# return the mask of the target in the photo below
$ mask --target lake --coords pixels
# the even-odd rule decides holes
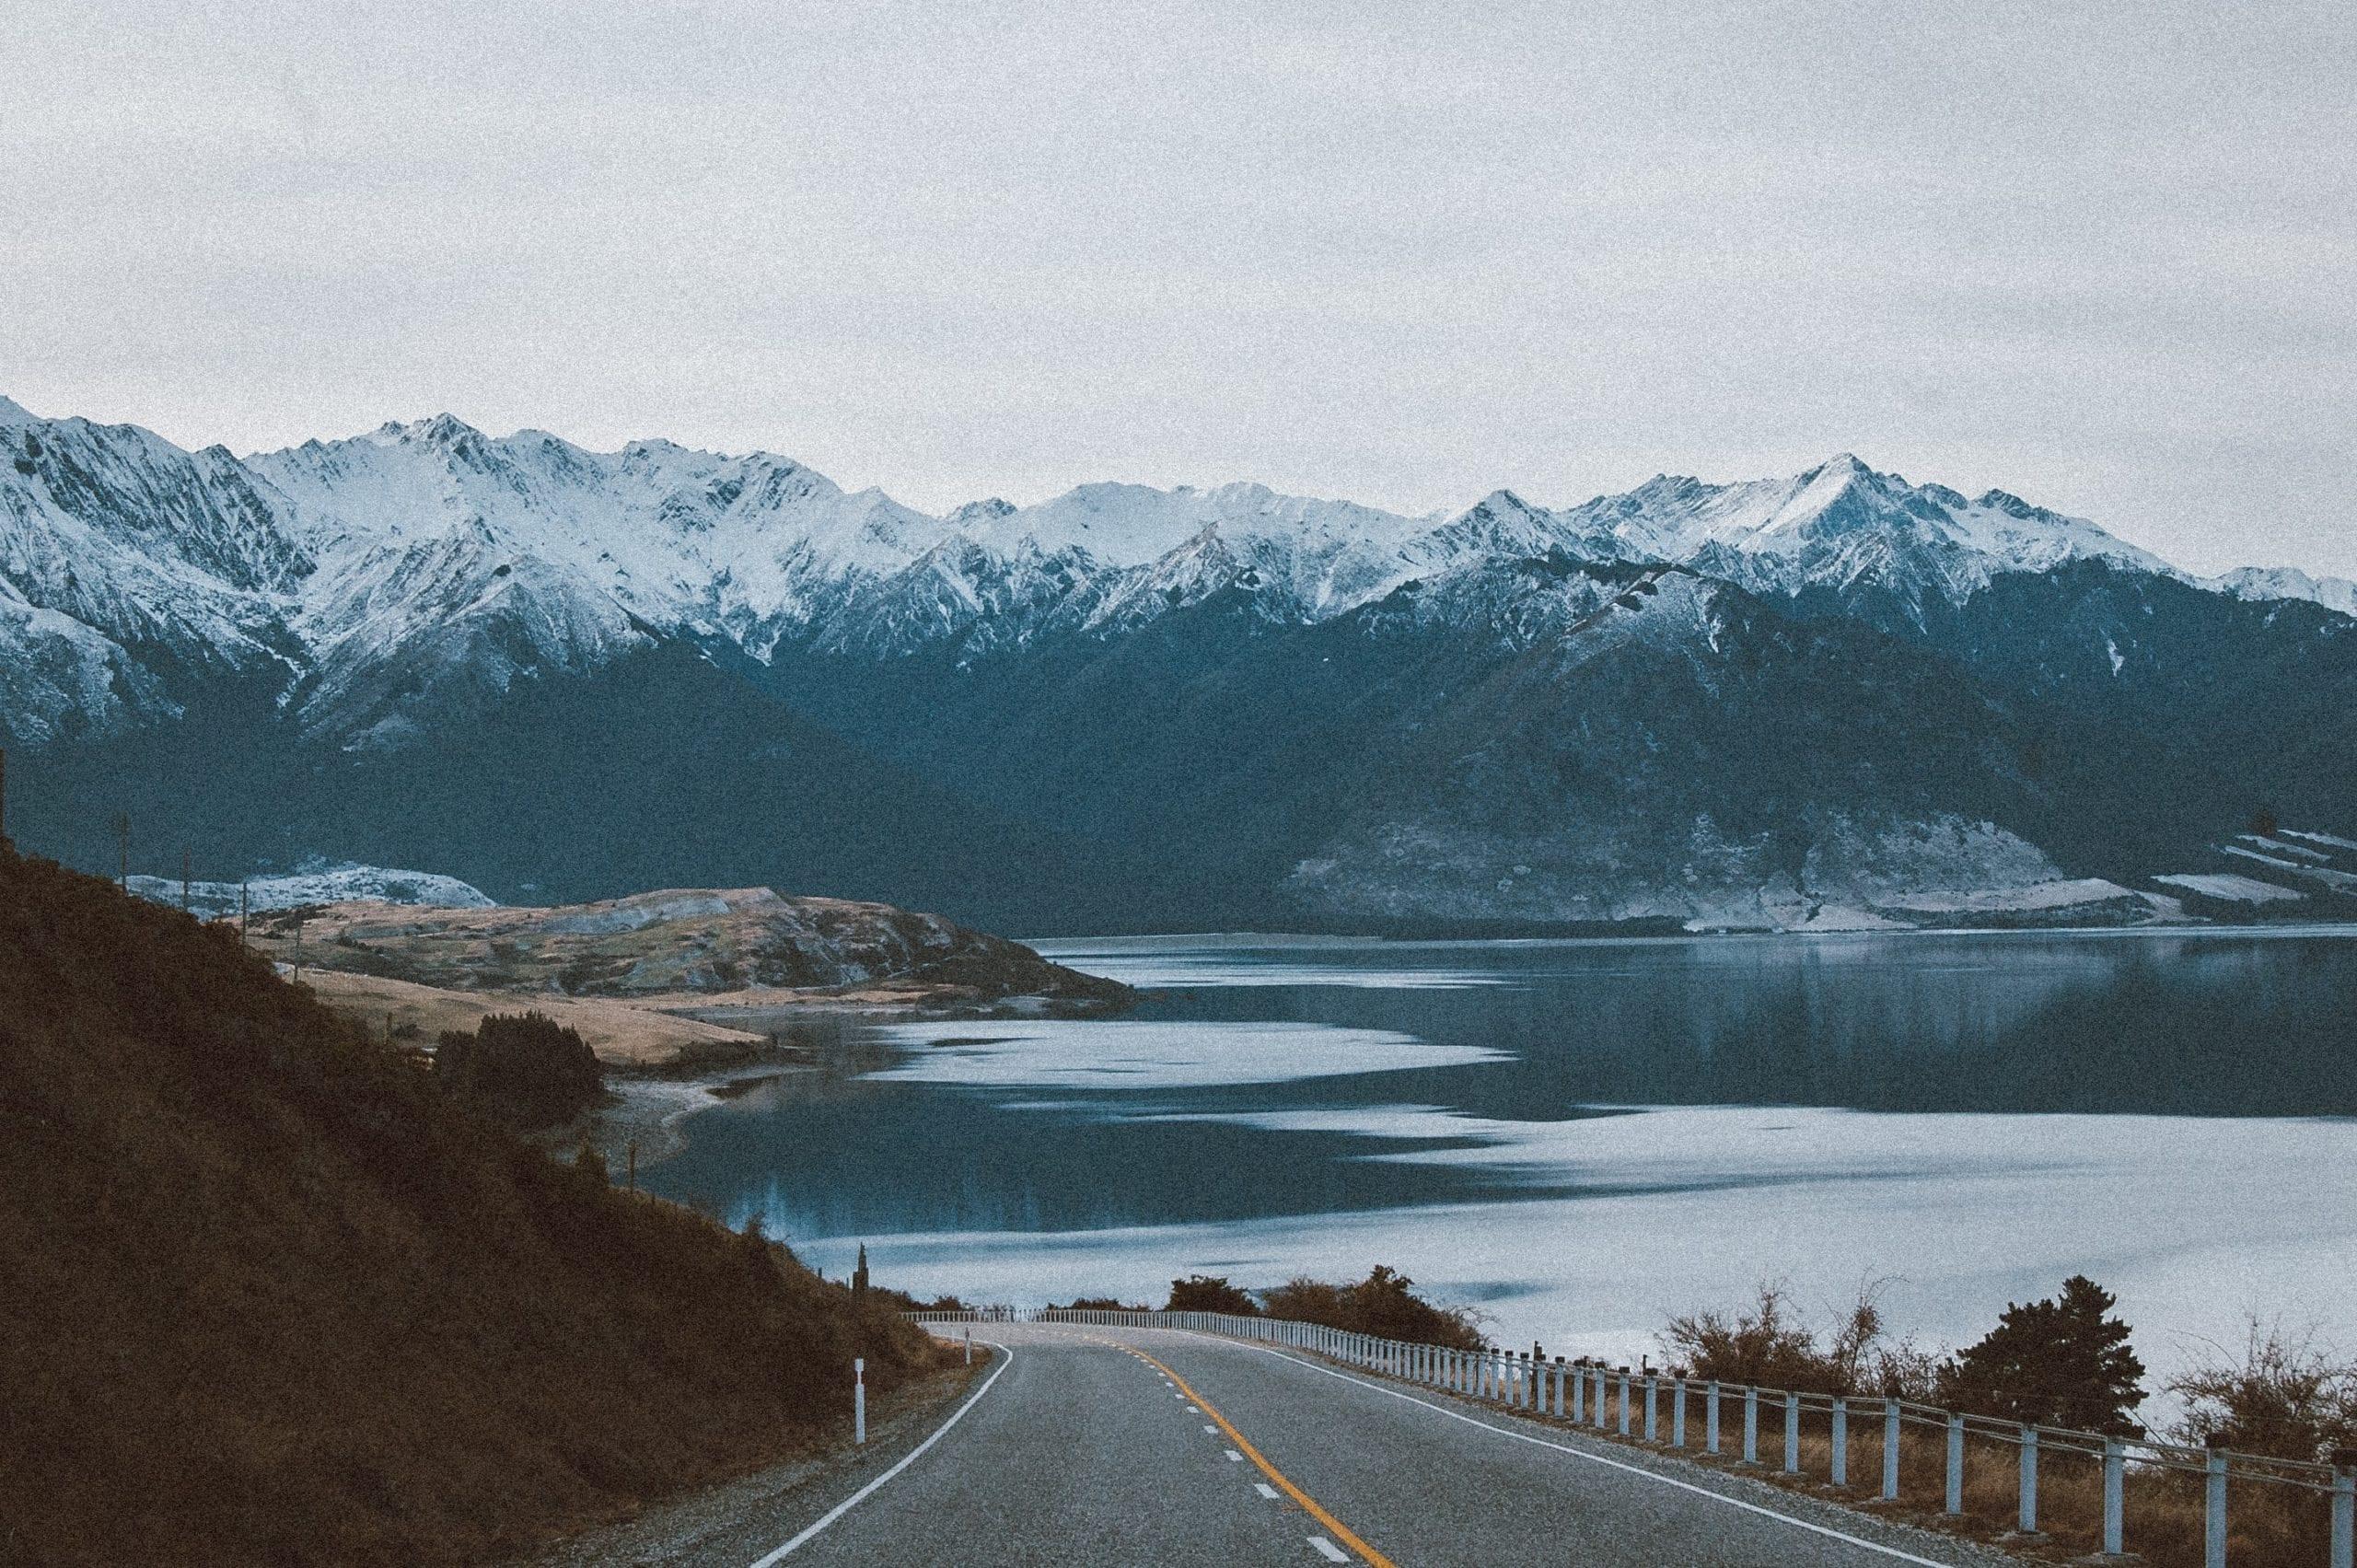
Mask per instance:
[[[1486,1311],[1499,1341],[1633,1359],[1670,1313],[1743,1301],[1759,1280],[1785,1280],[1820,1315],[1877,1281],[1894,1325],[1935,1346],[1977,1338],[2008,1302],[2049,1294],[2076,1271],[2117,1292],[2148,1365],[2179,1366],[2207,1342],[2239,1344],[2251,1314],[2307,1327],[2357,1352],[2357,932],[2312,931],[1932,935],[1420,944],[1272,937],[1128,939],[1041,943],[1051,958],[1149,991],[1144,1005],[1118,1020],[901,1024],[792,1021],[819,1063],[694,1115],[685,1153],[646,1173],[646,1186],[741,1224],[752,1213],[831,1274],[865,1241],[878,1280],[917,1292],[1023,1304],[1102,1294],[1158,1305],[1172,1277],[1201,1270],[1259,1286],[1301,1272],[1339,1279],[1389,1262],[1434,1295]]]

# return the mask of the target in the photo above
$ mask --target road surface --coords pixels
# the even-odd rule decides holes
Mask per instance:
[[[1127,1564],[1580,1565],[1584,1568],[1886,1568],[1903,1563],[1983,1565],[2008,1561],[1987,1550],[1873,1518],[1744,1477],[1680,1463],[1285,1352],[1173,1330],[989,1324],[974,1331],[1002,1347],[989,1376],[946,1412],[873,1445],[857,1463],[766,1496],[736,1496],[692,1530],[650,1527],[565,1562],[802,1568],[804,1564],[954,1564],[968,1568]]]

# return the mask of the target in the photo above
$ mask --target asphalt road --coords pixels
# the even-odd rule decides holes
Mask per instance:
[[[1743,1477],[1660,1458],[1461,1400],[1253,1346],[1168,1331],[988,1324],[976,1331],[1004,1347],[993,1374],[950,1411],[886,1436],[856,1463],[766,1493],[706,1504],[698,1528],[653,1533],[575,1562],[775,1568],[782,1563],[1014,1565],[1112,1564],[1579,1564],[1585,1568],[1888,1568],[1900,1562],[1982,1565],[2008,1561],[1986,1550],[1870,1517]]]

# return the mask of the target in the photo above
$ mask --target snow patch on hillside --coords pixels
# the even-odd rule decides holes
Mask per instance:
[[[2277,885],[2235,874],[2168,874],[2154,878],[2157,882],[2216,900],[2255,905],[2302,900],[2303,894]]]
[[[244,881],[201,880],[187,884],[190,911],[208,918],[238,913],[242,888],[249,908],[254,912],[364,900],[414,906],[478,909],[497,908],[495,901],[474,887],[457,878],[433,873],[312,860],[293,873],[253,877]],[[184,885],[177,879],[134,874],[129,879],[129,891],[156,902],[180,907]]]

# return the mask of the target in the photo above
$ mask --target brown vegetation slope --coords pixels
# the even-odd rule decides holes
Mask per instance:
[[[964,1005],[1032,995],[1065,1005],[1118,1005],[1130,998],[1126,988],[1051,964],[1027,947],[930,915],[880,904],[783,895],[757,889],[662,890],[583,905],[540,908],[451,909],[358,902],[278,912],[256,923],[256,937],[281,959],[292,958],[298,919],[307,963],[448,989],[690,1002],[736,1000],[729,993],[854,990],[879,999]]]
[[[867,1355],[872,1384],[899,1383],[935,1353],[914,1330],[803,1270],[783,1249],[734,1236],[694,1214],[610,1188],[599,1172],[558,1165],[450,1107],[411,1060],[372,1042],[215,928],[0,846],[0,1561],[66,1564],[166,1562],[181,1564],[479,1562],[646,1497],[801,1448],[842,1426],[852,1355]]]

